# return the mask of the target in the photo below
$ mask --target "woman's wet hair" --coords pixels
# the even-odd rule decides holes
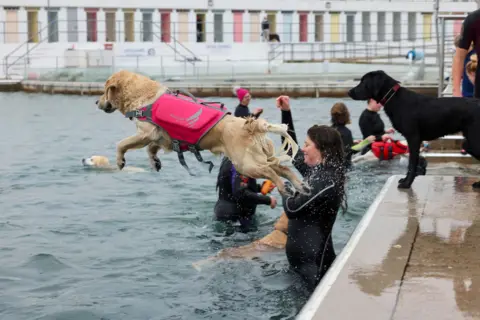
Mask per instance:
[[[322,156],[324,166],[333,168],[336,174],[336,184],[338,182],[341,201],[341,207],[344,214],[348,207],[345,189],[346,169],[344,162],[344,148],[342,139],[340,133],[334,128],[324,125],[314,125],[308,129],[307,134],[320,152]]]
[[[349,111],[347,107],[344,103],[339,102],[334,104],[330,111],[331,115],[331,121],[332,125],[336,126],[341,125],[346,125],[351,123]]]
[[[467,73],[471,73],[475,74],[477,69],[478,62],[478,58],[476,54],[472,54],[470,58],[470,60],[466,65],[466,69]]]

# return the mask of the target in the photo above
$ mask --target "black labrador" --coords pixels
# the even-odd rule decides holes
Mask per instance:
[[[437,139],[447,135],[462,132],[466,140],[465,148],[466,152],[480,161],[480,100],[473,98],[460,98],[454,97],[434,98],[419,94],[400,86],[399,82],[380,70],[366,73],[361,79],[357,86],[349,90],[348,95],[354,100],[367,100],[371,98],[383,105],[384,109],[394,128],[406,138],[410,151],[407,176],[399,181],[398,188],[410,188],[416,176],[416,169],[418,165],[420,148],[422,141],[428,141]],[[475,188],[480,188],[480,180],[471,185]]]

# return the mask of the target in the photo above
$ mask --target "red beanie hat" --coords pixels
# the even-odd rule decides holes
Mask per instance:
[[[236,94],[240,102],[241,102],[246,95],[250,93],[249,92],[247,89],[242,88],[238,88],[237,90],[236,88]]]

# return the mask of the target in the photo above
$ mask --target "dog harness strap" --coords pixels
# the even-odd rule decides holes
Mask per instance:
[[[379,147],[379,152],[380,150],[379,157],[380,155],[379,159],[380,161],[384,160],[384,146],[380,146],[382,147]]]
[[[388,102],[399,89],[400,87],[400,85],[398,83],[394,85],[380,101],[379,103],[383,106]],[[390,92],[392,94],[389,96]]]
[[[390,143],[390,145],[388,145],[388,160],[394,159],[393,158],[393,147]]]
[[[187,164],[186,163],[183,153],[183,150],[181,150],[180,143],[178,140],[173,140],[172,142],[173,146],[173,150],[177,153],[180,164],[184,167],[191,176],[196,176],[190,170]]]
[[[179,140],[173,140],[172,142],[174,151],[177,152],[179,161],[181,164],[188,172],[191,176],[196,176],[190,170],[186,162],[183,154],[185,150],[182,150],[181,145]],[[192,145],[188,145],[188,150],[193,153],[198,161],[209,165],[209,172],[210,174],[214,166],[213,162],[209,161],[204,161],[202,156],[201,155],[197,146]]]
[[[152,106],[151,104],[136,110],[125,113],[125,117],[129,118],[131,120],[134,118],[142,118],[144,119],[139,119],[143,121],[148,119],[149,120],[151,121],[152,115]]]
[[[209,165],[209,172],[210,174],[212,170],[214,166],[214,165],[212,161],[204,161],[203,158],[200,153],[198,147],[193,145],[189,145],[189,151],[191,151],[195,156],[197,160],[198,161]]]

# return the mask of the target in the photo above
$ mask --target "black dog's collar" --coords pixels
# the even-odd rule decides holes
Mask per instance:
[[[383,106],[388,102],[399,89],[401,87],[398,83],[394,85],[380,101],[379,103]]]

